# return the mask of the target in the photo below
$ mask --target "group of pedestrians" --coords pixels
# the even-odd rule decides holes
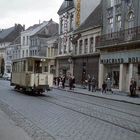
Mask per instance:
[[[66,78],[64,74],[63,76],[55,77],[54,80],[54,84],[59,87],[64,88],[65,88],[65,86]]]
[[[57,77],[54,78],[54,83],[57,87],[58,85],[58,88],[63,88],[64,89],[66,85],[66,76],[64,75]],[[75,77],[71,75],[70,74],[67,78],[69,87],[70,90],[74,90],[75,86]]]
[[[87,80],[85,80],[85,84],[86,82],[88,86],[88,91],[96,92],[97,88],[97,84],[98,84],[96,79],[93,75],[92,78],[88,73]],[[64,90],[66,81],[66,76],[64,75],[57,77],[54,79],[54,84],[58,86],[58,88],[63,88]],[[107,79],[103,81],[102,85],[102,89],[101,91],[102,93],[106,93],[107,91],[111,91],[113,93],[112,89],[111,88],[112,83],[110,79],[111,78],[107,78]],[[132,78],[130,82],[129,91],[130,89],[130,96],[136,96],[136,89],[137,85],[136,81]],[[68,82],[68,85],[70,90],[74,90],[75,86],[75,78],[74,76],[70,74],[67,78]]]
[[[130,87],[129,88],[130,92],[130,96],[134,97],[135,95],[136,97],[136,89],[137,85],[136,81],[132,78],[130,82]]]
[[[94,76],[91,77],[88,73],[87,84],[88,82],[88,90],[93,92],[94,90],[96,93],[97,86],[97,82]]]

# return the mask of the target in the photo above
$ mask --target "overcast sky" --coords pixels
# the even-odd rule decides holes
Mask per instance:
[[[58,11],[63,1],[64,0],[0,0],[0,29],[8,28],[14,26],[15,23],[18,23],[22,25],[24,24],[26,28],[34,24],[39,23],[39,19],[41,22],[45,20],[47,21],[51,19],[51,17],[54,21],[59,22],[59,16],[57,15],[57,11]]]

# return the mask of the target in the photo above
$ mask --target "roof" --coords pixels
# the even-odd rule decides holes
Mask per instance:
[[[94,28],[101,26],[102,26],[102,4],[100,3],[94,10],[87,18],[80,26],[79,28],[75,30],[75,34],[77,32],[80,32],[87,29]]]
[[[51,20],[42,22],[41,24],[36,24],[32,26],[31,26],[26,30],[23,32],[22,33],[22,34],[26,33],[24,34],[28,33],[27,34],[29,33],[30,37],[36,37],[36,36],[40,37],[44,37],[44,38],[56,35],[58,34],[58,25],[59,27],[58,23],[54,22],[51,18]]]
[[[14,24],[16,25],[10,28],[4,29],[0,31],[0,42],[12,42],[13,41],[20,35],[21,31],[25,30],[24,29],[24,27],[23,27],[19,24]]]
[[[21,39],[19,35],[14,41],[10,43],[10,45],[21,44]]]
[[[13,31],[14,31],[15,27],[13,27],[6,29],[2,29],[0,32],[0,39],[3,39],[7,36]]]
[[[27,32],[31,32],[31,35],[33,35],[37,33],[38,32],[47,25],[48,25],[49,21],[45,21],[40,24],[36,24],[32,26],[31,26],[22,33]]]
[[[68,11],[73,8],[74,8],[74,4],[73,0],[69,1],[65,1],[65,0],[64,1],[60,7],[57,13],[58,13],[58,15],[64,14],[63,13]]]

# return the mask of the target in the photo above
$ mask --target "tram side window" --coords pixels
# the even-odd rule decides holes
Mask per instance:
[[[44,67],[44,72],[48,72],[48,66],[46,64]]]
[[[33,71],[33,64],[32,60],[29,60],[28,63],[28,71]]]
[[[42,62],[40,61],[35,61],[35,73],[42,73]]]
[[[15,71],[15,63],[13,63],[12,70],[14,73]]]
[[[21,72],[25,72],[25,61],[22,61],[21,64]]]
[[[13,72],[17,72],[17,62],[14,62],[13,65]]]
[[[22,62],[19,62],[18,67],[18,72],[22,72]]]
[[[23,72],[25,72],[26,68],[26,61],[23,61]]]

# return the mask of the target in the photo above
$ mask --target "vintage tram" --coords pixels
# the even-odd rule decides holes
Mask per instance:
[[[50,90],[53,85],[53,74],[50,74],[48,70],[48,60],[44,57],[26,57],[24,58],[13,60],[12,65],[11,84],[11,86],[15,86],[16,91],[17,90],[21,90],[25,92],[37,93],[38,94],[45,92],[45,90]]]

